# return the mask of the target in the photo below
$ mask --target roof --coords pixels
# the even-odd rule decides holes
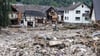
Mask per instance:
[[[42,14],[45,14],[46,16],[46,12],[50,9],[53,8],[56,12],[60,11],[64,11],[64,7],[58,7],[60,8],[56,7],[58,8],[52,6],[48,6],[38,5],[31,5],[19,4],[13,4],[12,7],[14,8],[19,12],[25,13],[24,12],[26,13],[28,10],[28,12],[32,11],[30,12],[35,12],[33,13],[32,13],[34,15],[31,16],[36,15],[37,15],[42,16],[40,15],[39,14],[39,13]],[[28,13],[26,14],[30,15],[32,14],[31,13]],[[60,13],[58,14],[62,14],[64,13]],[[36,13],[35,15],[34,13]],[[45,15],[41,15],[43,16]]]
[[[19,4],[12,4],[12,7],[16,9],[18,11],[24,13],[25,10],[31,10],[36,11],[40,11],[44,13],[50,8],[53,7],[55,10],[60,11],[64,11],[65,7],[57,7],[49,6],[37,5],[31,5]]]
[[[82,4],[79,2],[78,3],[72,4],[65,9],[72,10],[76,8],[80,5]]]
[[[49,9],[51,6],[44,6],[40,5],[42,6],[38,5],[24,5],[20,4],[22,5],[13,4],[12,6],[18,11],[21,12],[25,12],[23,11],[28,10],[39,11],[43,11],[41,12],[45,13],[45,11]]]
[[[100,0],[93,0],[93,5],[95,13],[96,20],[100,20]]]
[[[65,7],[56,7],[57,11],[64,11],[65,9]]]
[[[85,4],[89,9],[89,6],[87,4],[79,2],[78,2],[74,4],[72,4],[65,9],[70,10],[74,10],[75,9],[82,4]]]
[[[24,12],[26,16],[34,16],[45,17],[45,14],[39,11],[28,10],[24,10],[26,11]]]

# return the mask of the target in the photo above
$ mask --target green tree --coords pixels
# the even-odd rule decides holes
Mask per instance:
[[[56,3],[58,2],[51,2],[50,5],[57,7],[60,6]]]
[[[0,28],[3,27],[4,27],[8,26],[10,22],[8,16],[10,6],[8,5],[10,5],[8,0],[0,0]]]
[[[14,0],[9,1],[12,3],[16,3],[18,1]]]
[[[30,4],[41,5],[45,5],[58,6],[68,6],[74,2],[84,2],[90,6],[91,6],[91,4],[92,0],[18,0],[16,1],[21,2],[25,4]]]

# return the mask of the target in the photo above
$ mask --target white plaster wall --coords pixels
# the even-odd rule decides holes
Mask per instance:
[[[16,13],[11,13],[8,15],[10,19],[16,19],[18,17]]]
[[[61,15],[58,15],[58,20],[60,23],[61,19]]]
[[[28,22],[33,22],[33,27],[35,27],[35,20],[34,16],[26,16],[26,22],[24,19],[24,26],[28,27],[26,26],[28,26],[27,23]]]
[[[24,26],[27,27],[27,20],[26,22],[24,18],[23,22],[24,20]]]
[[[84,11],[90,11],[90,9],[85,5],[83,4],[81,5],[75,9],[74,10],[70,10],[69,13],[65,13],[64,11],[64,22],[75,23],[92,23],[90,21],[86,21],[85,19],[86,18],[81,15],[84,13],[86,12]],[[81,11],[80,14],[76,14],[76,10],[80,10]],[[75,20],[75,17],[80,17],[80,21]],[[65,17],[69,17],[69,20],[66,20]],[[84,5],[83,9],[82,6],[82,5]]]

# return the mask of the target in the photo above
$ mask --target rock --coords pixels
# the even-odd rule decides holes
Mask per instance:
[[[47,42],[49,43],[49,46],[53,46],[62,45],[64,43],[61,41],[55,40],[57,41],[51,41]]]
[[[38,44],[44,46],[46,46],[47,42],[46,41],[43,37],[40,37],[36,36],[35,39],[34,44]]]
[[[98,37],[94,37],[91,39],[95,40],[99,40],[100,38]]]

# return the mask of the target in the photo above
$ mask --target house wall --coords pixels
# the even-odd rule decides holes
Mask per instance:
[[[22,19],[23,14],[19,12],[11,12],[13,13],[9,13],[9,15],[8,15],[11,21],[11,23],[13,26],[14,24],[12,24],[12,22],[15,23],[14,22],[18,25],[19,25]]]
[[[41,19],[43,21],[42,24],[45,23],[46,17],[42,17],[30,16],[26,16],[26,20],[24,19],[23,21],[25,22],[23,23],[25,27],[28,27],[28,22],[32,22],[32,24],[33,22],[32,27],[35,27],[36,24],[38,24],[38,19]]]
[[[62,23],[63,21],[63,15],[64,17],[63,13],[64,15],[64,10],[60,11],[58,9],[58,22]]]
[[[58,18],[58,22],[62,21],[61,20],[61,15],[59,13]]]
[[[16,12],[12,12],[14,13],[10,13],[8,14],[10,21],[10,25],[18,25],[19,24],[18,20],[18,16]]]
[[[90,9],[85,5],[84,4],[80,5],[80,6],[73,10],[70,10],[68,11],[68,10],[66,12],[64,11],[64,22],[68,22],[68,23],[90,23],[90,20],[85,20],[85,17],[82,16],[84,12],[85,13],[85,11],[89,11],[90,12]],[[80,14],[76,14],[76,12],[77,10],[80,10]],[[76,20],[76,17],[80,17],[80,20]],[[83,5],[84,7],[81,6]],[[67,13],[66,13],[67,12]]]
[[[12,19],[17,19],[18,18],[17,13],[9,13],[9,18]]]
[[[23,21],[25,22],[23,23],[25,27],[28,27],[28,22],[32,22],[32,24],[33,22],[32,27],[35,27],[35,17],[33,16],[26,16],[26,20],[24,19]]]

